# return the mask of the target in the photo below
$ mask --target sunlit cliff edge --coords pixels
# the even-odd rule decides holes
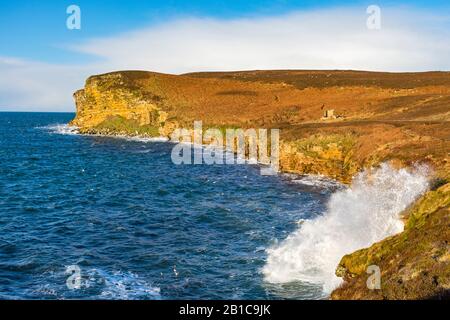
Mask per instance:
[[[343,257],[335,272],[346,281],[331,294],[332,299],[421,299],[449,297],[450,283],[450,256],[449,252],[450,232],[450,158],[450,73],[439,72],[419,73],[381,73],[350,71],[259,71],[198,73],[182,75],[172,75],[140,71],[124,71],[89,77],[84,88],[74,93],[77,109],[76,117],[72,122],[82,133],[111,135],[168,136],[176,127],[192,127],[193,121],[202,120],[205,127],[280,128],[281,132],[280,167],[284,172],[322,174],[349,184],[354,175],[361,170],[388,161],[395,166],[403,167],[424,162],[433,169],[431,190],[404,212],[405,231],[362,250]],[[367,265],[380,265],[382,280],[380,290],[367,290]]]

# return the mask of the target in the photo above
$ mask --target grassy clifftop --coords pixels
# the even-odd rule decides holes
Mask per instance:
[[[172,75],[140,71],[124,71],[89,77],[85,87],[74,94],[78,112],[72,123],[78,126],[83,133],[118,134],[149,136],[168,136],[176,127],[191,127],[194,120],[202,120],[205,126],[255,128],[281,128],[280,167],[285,172],[323,174],[347,183],[351,182],[353,175],[362,169],[388,160],[398,166],[407,166],[417,162],[427,163],[434,169],[435,179],[441,183],[421,199],[409,210],[405,232],[343,258],[337,272],[346,279],[345,284],[333,293],[332,298],[426,298],[443,295],[447,291],[450,274],[448,255],[449,236],[448,231],[449,204],[448,199],[450,163],[450,73],[435,72],[427,73],[382,73],[347,71],[263,71],[199,73],[182,75]],[[367,276],[363,270],[371,263],[382,264],[384,272],[382,290],[369,292],[364,289]],[[333,117],[323,117],[326,110],[334,110]]]

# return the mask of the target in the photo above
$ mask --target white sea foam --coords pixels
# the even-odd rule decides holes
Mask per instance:
[[[47,130],[53,133],[67,135],[72,135],[79,134],[79,128],[75,126],[71,126],[67,124],[53,124],[48,126],[38,127],[38,129],[42,129]],[[166,142],[170,140],[166,137],[162,136],[158,137],[144,137],[138,136],[116,135],[107,136],[109,137],[123,139],[130,141],[135,141],[147,143],[148,142]],[[91,136],[106,136],[99,134],[88,134]]]
[[[134,137],[126,136],[118,136],[119,138],[123,138],[129,141],[135,141],[147,143],[150,142],[166,142],[170,140],[168,138],[163,136],[157,137],[146,137],[132,136]]]
[[[161,299],[160,288],[152,286],[152,285],[143,279],[141,279],[138,275],[131,272],[124,272],[118,271],[111,273],[106,272],[100,269],[93,269],[88,272],[91,285],[94,283],[98,283],[101,279],[104,287],[100,295],[100,298],[105,299],[122,300],[145,299],[152,299],[157,300]]]
[[[287,174],[283,175],[288,178],[292,183],[308,186],[329,189],[341,189],[346,186],[337,181],[321,175],[305,175]]]
[[[71,126],[67,124],[51,124],[53,125],[49,125],[42,127],[38,127],[38,129],[42,129],[47,130],[53,133],[61,134],[66,135],[74,135],[79,133],[79,128],[75,126]]]
[[[425,167],[420,167],[410,170],[403,169],[397,170],[386,164],[382,164],[380,168],[372,170],[367,170],[356,176],[350,188],[336,191],[330,198],[327,210],[322,216],[303,222],[298,229],[279,244],[267,249],[268,256],[266,264],[262,270],[266,281],[272,283],[284,283],[296,281],[300,281],[322,285],[325,294],[330,292],[341,283],[341,279],[335,276],[335,270],[342,256],[368,246],[387,237],[403,231],[403,224],[398,215],[419,196],[427,190],[429,170]]]

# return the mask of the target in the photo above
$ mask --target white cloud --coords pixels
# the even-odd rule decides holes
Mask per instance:
[[[89,73],[83,72],[83,67],[70,66],[42,63],[6,57],[0,57],[0,108],[3,110],[48,110],[57,111],[70,110],[70,106],[73,104],[72,93],[74,89],[83,85],[84,77]]]
[[[74,48],[81,52],[99,56],[116,68],[136,68],[175,73],[202,70],[269,69],[281,68],[312,69],[354,69],[399,71],[441,69],[449,69],[450,63],[448,59],[450,48],[448,41],[449,29],[445,29],[445,23],[440,16],[434,16],[406,9],[382,9],[382,30],[368,30],[366,26],[367,15],[364,7],[357,9],[340,9],[320,11],[299,12],[277,17],[233,20],[191,19],[175,21],[159,26],[127,33],[111,38],[95,39]],[[444,27],[438,25],[433,21],[439,21]]]
[[[366,7],[357,9],[353,8],[300,12],[280,16],[230,20],[222,20],[203,18],[192,18],[170,21],[163,24],[129,32],[106,38],[95,39],[70,46],[70,50],[98,57],[100,62],[96,64],[73,66],[56,65],[0,59],[0,72],[7,70],[8,78],[0,81],[0,105],[26,105],[46,108],[67,107],[73,91],[82,86],[83,81],[89,74],[122,69],[137,69],[173,73],[213,70],[276,69],[351,69],[393,71],[450,70],[449,18],[437,13],[423,13],[410,8],[382,8],[382,30],[368,30],[366,26]]]

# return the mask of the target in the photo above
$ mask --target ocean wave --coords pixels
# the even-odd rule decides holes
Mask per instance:
[[[157,137],[148,137],[130,136],[113,136],[116,137],[125,139],[129,141],[134,141],[147,143],[150,142],[168,142],[169,140],[168,138],[163,136]]]
[[[64,271],[47,271],[40,276],[37,286],[28,288],[25,292],[27,297],[40,298],[43,296],[53,299],[71,299],[83,297],[88,297],[92,299],[117,300],[161,300],[160,288],[153,285],[136,274],[132,272],[114,271],[107,271],[97,268],[93,268],[87,270],[81,269],[80,287],[77,289],[71,289],[67,287],[68,274]]]
[[[79,133],[79,128],[76,126],[71,126],[68,124],[54,124],[50,125],[41,127],[37,127],[37,129],[43,129],[49,131],[53,133],[65,135],[84,135]],[[150,142],[166,142],[170,140],[166,137],[162,136],[158,137],[144,137],[138,136],[116,135],[108,135],[107,137],[122,139],[129,141],[134,141],[147,143]],[[99,134],[86,134],[86,136],[106,136]]]
[[[404,229],[399,214],[419,196],[427,190],[429,170],[425,167],[419,167],[412,170],[403,169],[397,170],[386,164],[382,164],[380,168],[373,170],[367,170],[356,176],[350,188],[336,191],[330,198],[327,211],[321,216],[312,220],[303,221],[299,228],[279,244],[267,249],[268,258],[262,270],[265,280],[270,283],[286,283],[298,281],[322,285],[323,291],[329,293],[343,281],[335,275],[335,270],[340,260],[344,255],[366,247],[389,236],[399,233]]]
[[[74,135],[79,134],[79,128],[75,126],[71,126],[67,124],[51,124],[53,125],[49,125],[41,127],[37,127],[37,129],[41,129],[46,130],[52,133],[60,134],[65,135]]]

